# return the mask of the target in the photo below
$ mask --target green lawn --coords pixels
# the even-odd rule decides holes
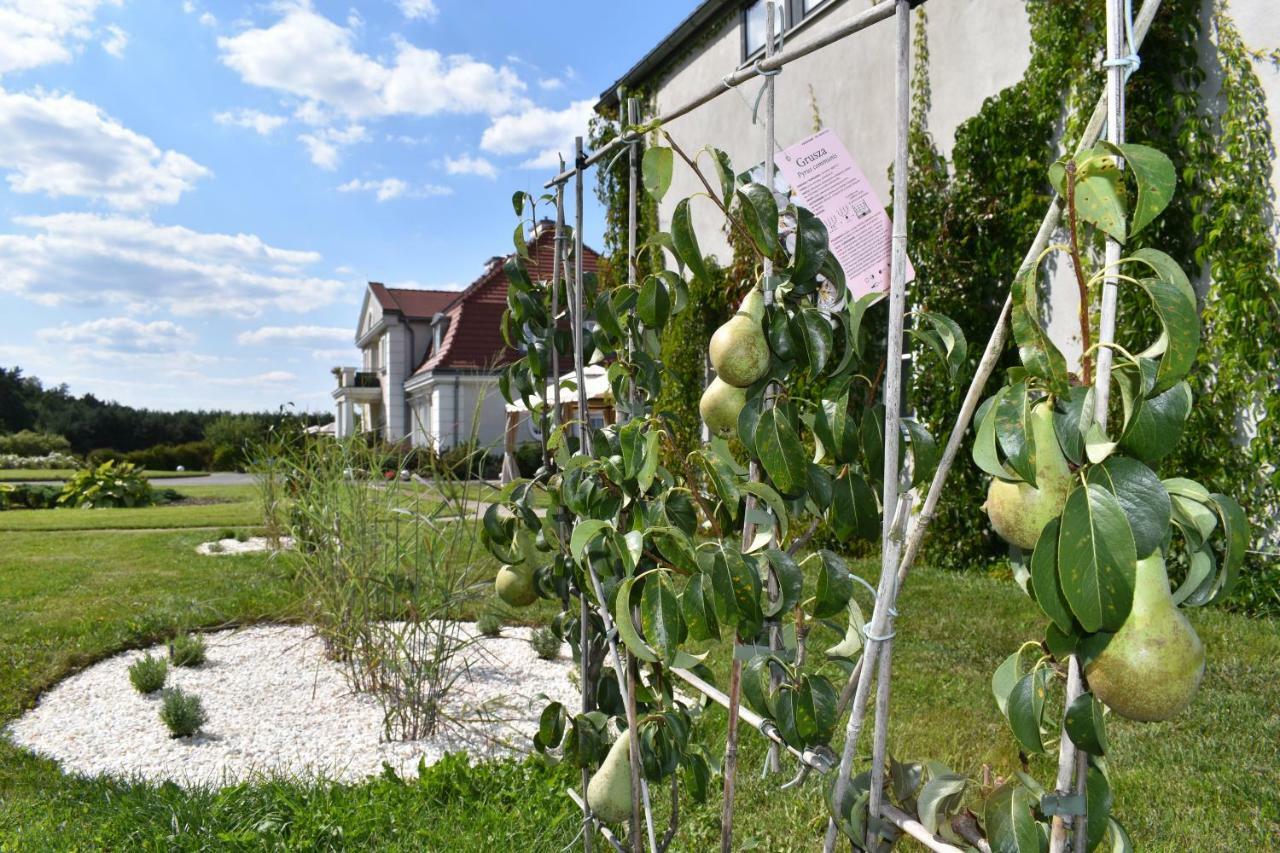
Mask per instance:
[[[384,778],[353,786],[269,782],[187,794],[174,787],[75,778],[0,739],[0,850],[97,849],[130,850],[299,849],[559,850],[575,840],[577,814],[558,790],[575,775],[566,767],[547,769],[532,761],[469,767],[459,760],[435,767],[418,783]],[[183,624],[209,626],[264,620],[295,620],[299,613],[288,560],[256,556],[199,560],[191,550],[209,534],[197,531],[121,532],[0,532],[0,726],[59,679],[101,657],[162,638]],[[1116,812],[1142,851],[1280,850],[1280,625],[1215,611],[1191,613],[1210,654],[1206,681],[1192,709],[1173,722],[1148,726],[1109,720]],[[1035,608],[1006,579],[920,570],[905,587],[895,658],[891,751],[903,759],[933,757],[974,775],[985,762],[1002,775],[1018,766],[1018,757],[988,690],[991,672],[1003,657],[1043,624]],[[815,850],[824,822],[817,785],[792,793],[776,791],[778,780],[759,779],[764,744],[744,729],[738,808],[738,849]],[[718,797],[704,805],[683,804],[678,850],[709,850],[718,843]],[[709,743],[722,743],[724,714],[712,709],[698,723]],[[219,526],[223,504],[200,507],[207,525]],[[1031,769],[1042,779],[1052,776],[1048,758],[1035,758]],[[711,663],[722,680],[728,664],[722,655]],[[811,645],[821,649],[832,640],[816,631]],[[553,609],[546,603],[526,613],[545,618]]]
[[[69,480],[77,471],[70,469],[2,469],[0,473],[0,482],[7,481],[14,481],[49,482]],[[144,474],[148,479],[158,480],[191,477],[203,477],[208,476],[208,472],[192,471],[183,472],[152,470],[145,470]]]
[[[143,508],[16,510],[0,512],[0,531],[55,531],[129,529],[173,529],[216,526],[235,527],[259,525],[262,517],[256,489],[252,486],[201,486],[180,486],[179,493],[198,502],[180,503]]]

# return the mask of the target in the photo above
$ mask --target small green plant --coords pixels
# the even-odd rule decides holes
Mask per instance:
[[[164,686],[169,666],[163,657],[155,657],[149,653],[129,667],[128,672],[130,682],[138,692],[145,695],[154,693]]]
[[[238,538],[236,532],[230,528],[223,528],[216,537],[219,541]]]
[[[207,719],[201,700],[198,696],[186,693],[177,687],[164,691],[159,717],[169,730],[173,738],[188,737],[198,732]]]
[[[221,540],[208,543],[207,551],[212,554],[216,554],[224,552],[225,549]]]
[[[169,659],[175,666],[184,667],[195,667],[204,663],[206,659],[206,646],[202,637],[187,633],[183,633],[176,636],[168,644]]]
[[[155,503],[155,496],[152,488],[140,469],[129,463],[119,463],[110,460],[94,468],[87,468],[78,472],[64,487],[57,501],[59,506],[94,508],[136,507],[149,506]]]
[[[561,648],[561,638],[552,628],[544,627],[533,630],[529,641],[539,658],[546,660],[554,660],[559,657]]]
[[[481,635],[492,638],[499,637],[503,626],[503,621],[500,616],[492,612],[485,612],[478,617],[476,624],[477,629]]]

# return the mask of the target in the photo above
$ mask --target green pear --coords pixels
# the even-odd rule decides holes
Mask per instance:
[[[514,607],[525,607],[532,604],[538,597],[534,582],[532,570],[521,567],[515,567],[508,565],[504,565],[500,569],[495,579],[495,590],[500,599],[508,605]]]
[[[1061,513],[1073,484],[1070,467],[1058,443],[1053,424],[1053,407],[1047,400],[1033,407],[1030,417],[1030,428],[1036,456],[1036,486],[1025,482],[1011,483],[997,478],[992,480],[984,507],[994,529],[1004,540],[1026,551],[1033,550],[1044,527]]]
[[[1096,697],[1122,717],[1139,721],[1160,721],[1170,719],[1190,704],[1204,674],[1205,648],[1188,620],[1172,601],[1164,557],[1158,550],[1138,562],[1133,603],[1129,616],[1101,653],[1086,666],[1085,673],[1089,687]]]
[[[770,351],[762,326],[764,312],[763,293],[754,288],[747,295],[736,314],[717,329],[712,336],[709,345],[709,357],[718,377],[728,384],[740,388],[748,387],[768,373],[770,361]]]
[[[729,384],[717,376],[705,390],[700,400],[699,408],[703,420],[714,435],[728,437],[736,432],[739,415],[746,401],[746,390]]]
[[[623,731],[614,743],[601,766],[588,783],[586,795],[589,806],[596,817],[607,823],[620,823],[630,819],[632,812],[632,784],[630,768],[630,733]]]

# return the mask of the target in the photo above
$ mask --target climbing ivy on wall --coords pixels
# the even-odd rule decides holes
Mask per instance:
[[[1257,329],[1277,326],[1277,280],[1269,185],[1273,155],[1261,86],[1222,3],[1212,12],[1218,53],[1201,57],[1203,19],[1200,0],[1166,0],[1142,48],[1142,68],[1128,82],[1129,138],[1171,153],[1183,187],[1161,219],[1131,247],[1149,243],[1163,247],[1184,267],[1209,273],[1198,289],[1205,303],[1195,414],[1167,466],[1241,495],[1256,526],[1265,530],[1280,492],[1280,480],[1274,470],[1280,436],[1273,424],[1280,408],[1272,388],[1278,368],[1274,347],[1257,347]],[[911,144],[912,257],[918,272],[917,291],[925,305],[955,318],[972,341],[984,340],[1022,255],[1038,226],[1049,189],[1041,162],[1074,145],[1083,123],[1061,124],[1064,100],[1075,115],[1086,116],[1102,88],[1097,66],[1104,26],[1101,4],[1087,0],[1029,0],[1033,54],[1023,80],[992,97],[957,132],[950,175],[927,130],[928,80],[918,65]],[[933,563],[959,569],[985,565],[1004,551],[983,517],[970,509],[982,502],[986,484],[976,469],[954,471],[931,540],[948,544],[929,553]],[[1257,612],[1280,610],[1280,569],[1256,559],[1246,569],[1234,605]],[[912,399],[932,429],[940,429],[959,403],[959,390],[941,392],[920,382]],[[1152,331],[1139,320],[1150,313],[1122,301],[1120,343],[1150,340]],[[1244,449],[1235,443],[1235,414],[1256,405],[1267,412],[1253,443]],[[1222,81],[1220,107],[1201,96],[1207,65],[1216,65]],[[917,59],[928,54],[922,23],[917,29]],[[976,362],[981,349],[974,345],[969,357]]]

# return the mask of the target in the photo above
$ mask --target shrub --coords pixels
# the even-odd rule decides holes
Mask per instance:
[[[168,652],[170,661],[176,666],[183,667],[197,667],[206,661],[206,644],[202,637],[187,633],[176,635],[168,644]]]
[[[490,612],[486,612],[479,616],[476,623],[477,629],[481,635],[492,638],[499,637],[503,626],[503,621],[497,614]]]
[[[543,463],[542,449],[539,442],[524,442],[516,446],[515,456],[518,470],[521,477],[532,478]]]
[[[13,509],[50,509],[56,507],[62,487],[56,486],[33,484],[0,484],[0,510]]]
[[[164,685],[167,677],[168,665],[165,659],[161,657],[154,657],[149,653],[129,667],[128,672],[129,679],[134,688],[140,693],[145,695],[153,693],[161,689]]]
[[[12,470],[17,469],[33,469],[40,470],[63,469],[74,469],[79,468],[81,463],[75,456],[61,452],[53,452],[45,455],[35,456],[25,456],[9,453],[0,454],[0,469]]]
[[[111,461],[121,463],[126,461],[126,454],[109,448],[99,448],[91,451],[86,455],[86,461],[91,467],[96,467],[106,462]]]
[[[215,448],[212,455],[209,469],[213,471],[232,471],[237,470],[243,465],[243,452],[233,447],[223,445]]]
[[[152,505],[155,501],[152,488],[139,470],[128,463],[117,463],[109,461],[96,467],[79,471],[63,488],[58,500],[59,505],[75,507],[99,508],[106,507],[136,507]]]
[[[210,467],[213,456],[213,448],[208,441],[197,441],[180,444],[159,444],[147,449],[132,451],[126,455],[126,461],[146,469],[172,471],[181,466],[187,470],[205,470]]]
[[[530,637],[530,643],[539,658],[546,660],[554,660],[559,657],[562,643],[560,636],[552,629],[548,627],[534,629]]]
[[[54,453],[70,454],[72,448],[70,442],[61,435],[23,430],[9,435],[0,435],[0,454],[10,454],[33,457],[45,456]]]
[[[185,692],[175,687],[164,692],[159,717],[169,730],[173,738],[187,737],[195,734],[206,721],[206,715],[199,697]]]

